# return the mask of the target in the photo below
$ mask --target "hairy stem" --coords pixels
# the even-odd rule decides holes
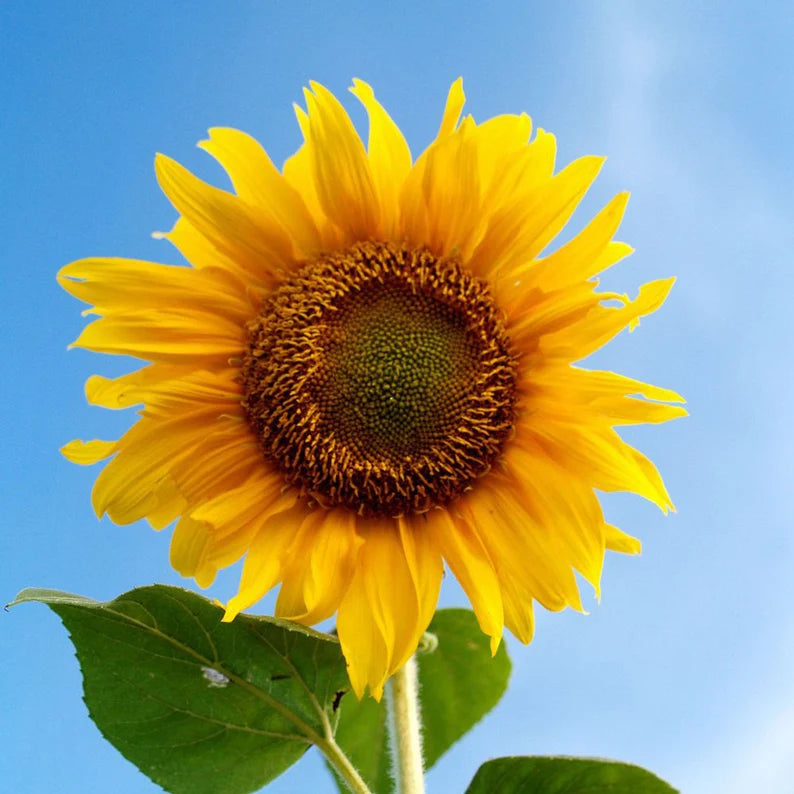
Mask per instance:
[[[397,782],[397,790],[402,794],[424,794],[425,790],[424,782],[420,715],[419,708],[416,659],[412,656],[405,665],[392,676],[389,682],[389,700],[390,730],[394,760],[394,769]]]

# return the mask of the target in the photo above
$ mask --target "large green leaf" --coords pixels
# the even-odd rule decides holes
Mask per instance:
[[[493,659],[490,653],[489,638],[482,633],[472,612],[464,609],[444,609],[436,612],[428,630],[437,638],[436,648],[417,654],[426,768],[431,767],[452,744],[474,726],[499,701],[507,686],[511,665],[503,644]],[[386,724],[386,706],[368,697],[358,702],[352,694],[346,694],[341,701],[337,741],[372,790],[381,794],[388,794],[395,789],[390,775],[390,756]],[[337,781],[341,791],[347,790]]]
[[[628,763],[596,759],[561,757],[505,757],[491,760],[481,765],[465,794],[563,794],[677,794],[675,789],[648,771]]]
[[[159,585],[135,589],[106,604],[52,590],[26,589],[13,602],[36,601],[45,603],[59,615],[70,634],[83,672],[85,700],[92,718],[104,736],[145,774],[172,794],[245,794],[257,790],[300,758],[312,743],[322,742],[329,730],[340,693],[349,687],[343,655],[335,638],[275,618],[240,616],[231,623],[221,623],[222,610],[200,596],[178,588]]]

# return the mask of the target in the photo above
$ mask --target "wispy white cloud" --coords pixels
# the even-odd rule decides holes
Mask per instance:
[[[711,357],[694,381],[701,388],[700,421],[715,427],[711,460],[743,450],[733,465],[735,481],[719,483],[720,493],[701,493],[698,498],[737,502],[736,492],[751,486],[755,505],[742,505],[744,514],[754,515],[753,524],[701,528],[714,534],[714,560],[702,560],[702,586],[713,594],[730,592],[725,580],[738,574],[744,622],[762,596],[776,589],[779,603],[792,595],[789,582],[769,583],[783,555],[794,565],[794,541],[781,539],[781,527],[788,525],[792,498],[787,473],[792,470],[794,381],[789,374],[791,325],[790,296],[794,283],[790,261],[794,235],[791,231],[794,202],[783,191],[772,164],[741,125],[749,122],[738,110],[729,116],[730,103],[712,101],[713,86],[691,86],[682,79],[682,64],[695,63],[701,71],[717,74],[731,56],[729,43],[706,42],[707,32],[691,33],[691,20],[675,20],[674,5],[660,22],[650,7],[618,2],[606,6],[602,28],[604,112],[608,114],[609,151],[620,154],[609,163],[621,182],[630,184],[644,197],[640,215],[651,205],[658,228],[645,231],[660,244],[656,253],[682,257],[676,269],[684,277],[679,284],[693,338]],[[702,682],[708,693],[681,691],[675,696],[683,703],[691,695],[694,711],[682,713],[672,779],[688,794],[776,794],[790,791],[794,772],[794,627],[784,637],[770,624],[781,617],[764,611],[755,616],[765,638],[774,637],[774,648],[747,651],[741,662],[713,670],[714,680]],[[747,558],[733,561],[727,538],[745,533]],[[737,615],[725,609],[714,612],[715,627],[736,619]],[[685,625],[681,634],[695,660],[702,640],[687,636]],[[755,565],[765,550],[776,549],[767,569]],[[698,452],[707,468],[710,454]]]

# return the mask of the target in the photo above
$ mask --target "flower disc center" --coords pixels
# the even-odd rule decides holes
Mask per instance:
[[[507,339],[486,287],[451,261],[439,260],[426,251],[370,242],[321,258],[303,268],[274,291],[250,328],[249,350],[243,366],[244,407],[266,455],[283,470],[288,481],[325,506],[344,505],[360,513],[392,516],[417,512],[448,503],[491,467],[513,425],[515,371]]]
[[[316,396],[336,425],[338,437],[367,457],[385,459],[396,465],[406,458],[431,452],[453,429],[476,366],[476,348],[467,337],[465,322],[443,303],[429,296],[415,294],[406,283],[374,283],[342,303],[330,327]]]

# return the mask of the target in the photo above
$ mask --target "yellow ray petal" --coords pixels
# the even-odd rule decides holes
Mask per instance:
[[[295,154],[286,160],[283,167],[284,178],[300,195],[312,218],[320,236],[322,246],[324,250],[336,250],[344,244],[344,234],[326,215],[319,199],[314,164],[314,143],[311,137],[308,115],[298,105],[294,105],[294,110],[305,141]]]
[[[154,308],[112,313],[87,325],[70,347],[84,348],[99,352],[134,356],[143,360],[175,363],[225,361],[232,357],[241,357],[246,348],[247,336],[245,327],[236,322],[207,313],[177,309]]]
[[[614,197],[577,236],[548,256],[535,262],[527,275],[531,277],[531,283],[536,284],[547,290],[557,289],[589,278],[601,272],[604,252],[608,247],[622,220],[629,198],[629,192],[623,192]],[[628,245],[620,252],[625,255],[632,251]],[[612,258],[609,264],[613,264],[617,259]]]
[[[563,391],[567,400],[573,391],[582,396],[579,401],[586,402],[612,396],[641,395],[647,399],[663,402],[684,403],[684,397],[672,390],[649,384],[611,371],[588,370],[566,365],[547,367],[535,374],[536,381],[547,388]]]
[[[504,577],[513,582],[516,592],[522,592],[525,601],[536,600],[549,610],[557,611],[569,606],[581,611],[581,601],[572,568],[572,561],[560,552],[560,544],[551,534],[543,531],[528,513],[511,483],[494,476],[470,494],[465,508],[469,513],[471,522],[489,553],[501,582]]]
[[[499,295],[503,298],[500,302],[507,312],[511,338],[520,349],[533,350],[539,344],[541,337],[563,330],[582,319],[603,300],[604,296],[594,292],[592,283],[583,282],[575,286],[547,293],[537,288],[530,288],[517,282],[515,286],[521,286],[521,289],[514,289],[514,295]]]
[[[688,412],[683,406],[662,404],[629,397],[604,397],[593,402],[592,408],[605,418],[610,425],[615,426],[650,423],[655,424],[667,422],[673,419],[688,416]]]
[[[247,482],[259,471],[263,469],[263,454],[245,423],[236,432],[227,429],[224,433],[211,433],[195,448],[195,455],[186,466],[181,466],[172,473],[178,485],[179,489],[192,504],[204,503],[221,493],[234,489],[241,483]],[[280,487],[282,478],[278,477]]]
[[[484,232],[486,220],[481,210],[477,143],[473,135],[474,125],[467,119],[454,133],[431,145],[406,179],[400,198],[402,236],[417,245],[423,245],[439,256],[458,255],[465,260]]]
[[[240,385],[236,380],[237,370],[231,369],[210,372],[206,370],[196,370],[189,365],[152,364],[116,378],[93,375],[86,381],[85,390],[88,403],[111,409],[120,409],[146,403],[146,415],[153,415],[166,412],[170,415],[182,412],[189,412],[208,403],[217,405],[219,413],[241,416],[240,403],[242,393]]]
[[[529,202],[535,193],[552,178],[556,159],[556,139],[554,135],[538,127],[534,139],[524,147],[512,152],[508,151],[497,163],[491,182],[491,188],[487,197],[487,201],[492,216],[507,211],[513,205],[522,201]]]
[[[315,188],[324,213],[347,235],[348,242],[367,239],[378,234],[381,212],[367,156],[363,144],[345,110],[331,92],[316,82],[310,82],[312,91],[305,91],[309,123],[307,141],[310,145]]]
[[[275,167],[264,149],[255,139],[243,132],[228,128],[210,128],[208,140],[201,141],[198,145],[217,159],[228,173],[235,191],[243,200],[260,209],[275,223],[281,227],[297,247],[296,257],[304,258],[317,253],[321,247],[320,238],[315,224],[301,196],[284,178]]]
[[[145,402],[145,398],[157,385],[189,375],[194,370],[190,365],[179,367],[166,364],[152,364],[122,376],[111,378],[95,375],[88,378],[85,385],[85,392],[88,403],[110,409],[121,409]]]
[[[398,198],[403,184],[411,168],[412,160],[410,151],[402,133],[382,106],[376,99],[372,88],[366,83],[355,78],[350,90],[366,109],[369,119],[368,155],[373,179],[382,209],[381,234],[384,239],[392,239],[396,233],[399,216]]]
[[[262,598],[281,579],[284,555],[292,538],[296,521],[299,521],[305,509],[302,504],[297,509],[293,508],[270,516],[264,521],[252,541],[246,555],[238,593],[229,601],[222,622],[230,622],[243,610],[248,608]]]
[[[471,269],[476,273],[489,273],[492,279],[499,278],[511,283],[524,265],[538,255],[565,225],[603,165],[604,157],[586,156],[571,163],[557,175],[537,186],[532,179],[523,182],[514,192],[505,206],[491,217],[487,229],[470,262]]]
[[[625,533],[621,530],[609,524],[604,524],[604,539],[606,548],[612,551],[628,554],[637,555],[641,553],[641,542],[637,539]]]
[[[529,394],[533,412],[555,420],[577,425],[611,426],[644,422],[662,422],[688,414],[682,406],[647,402],[646,399],[683,402],[683,398],[675,392],[609,372],[589,371],[555,361],[533,367],[531,374],[523,380],[523,386]],[[628,395],[641,395],[644,399]]]
[[[161,188],[174,206],[209,242],[237,266],[235,272],[256,284],[271,285],[280,271],[290,268],[293,262],[292,246],[285,234],[261,213],[239,198],[205,183],[173,160],[158,153],[155,162],[156,175]]]
[[[211,528],[202,522],[196,521],[186,516],[177,523],[172,536],[170,551],[170,563],[175,570],[185,577],[194,577],[201,588],[209,587],[214,580],[217,571],[206,559],[206,553],[211,543]]]
[[[418,609],[418,623],[422,628],[416,630],[400,654],[399,648],[395,646],[394,670],[398,669],[404,665],[415,650],[422,635],[432,619],[437,604],[443,571],[443,559],[430,541],[425,531],[426,523],[424,516],[402,516],[398,521],[400,538],[417,597]]]
[[[152,489],[152,500],[147,510],[145,518],[152,528],[158,531],[163,529],[171,524],[178,518],[183,515],[189,504],[180,491],[172,476],[168,474],[161,479]]]
[[[282,496],[283,478],[279,472],[262,467],[254,471],[249,479],[234,488],[228,488],[196,507],[191,514],[194,519],[205,522],[222,532],[241,524],[245,524],[267,514],[275,503],[280,502]],[[290,508],[298,496],[292,492]]]
[[[439,140],[453,133],[457,126],[465,101],[465,94],[463,90],[463,82],[462,77],[458,77],[452,84],[449,90],[442,119],[436,140]]]
[[[59,450],[70,462],[83,465],[89,465],[105,459],[111,455],[117,450],[118,441],[107,441],[95,439],[88,441],[74,440],[69,442]]]
[[[456,521],[448,510],[436,510],[429,513],[425,531],[437,550],[444,558],[471,602],[481,630],[491,637],[491,651],[495,653],[501,639],[504,622],[503,604],[499,581],[488,553],[476,533],[462,520]]]
[[[577,570],[594,588],[597,598],[600,594],[600,580],[604,556],[603,533],[604,518],[599,503],[590,486],[571,477],[568,472],[538,450],[534,455],[517,444],[506,449],[505,460],[514,482],[512,488],[533,520],[537,532],[541,533],[556,555]]]
[[[174,245],[188,262],[196,268],[217,267],[233,273],[240,269],[239,263],[232,257],[222,252],[206,237],[193,226],[184,216],[180,216],[176,221],[169,232],[156,231],[152,233],[152,237],[159,240],[164,239]]]
[[[153,301],[172,308],[214,313],[223,318],[244,323],[256,314],[246,294],[245,285],[230,272],[215,268],[196,270],[192,268],[157,264],[143,261],[115,258],[94,258],[75,261],[62,268],[57,277],[59,284],[69,293],[83,301],[95,305],[92,313],[105,314],[115,311],[134,311]]]
[[[530,426],[520,427],[515,441],[531,451],[534,445],[539,443],[550,457],[574,476],[600,490],[634,492],[654,503],[666,513],[673,506],[658,472],[648,460],[620,438],[613,429],[596,426],[582,426],[545,419],[541,422],[535,422]]]
[[[387,677],[400,667],[414,651],[432,616],[440,584],[442,569],[440,556],[429,544],[425,536],[407,526],[398,527],[396,521],[369,519],[364,534],[364,543],[360,549],[355,574],[340,606],[337,626],[341,645],[347,661],[352,686],[360,699],[367,685],[372,696],[380,700]]]
[[[364,541],[355,532],[355,515],[351,511],[316,509],[302,523],[288,551],[282,585],[276,607],[276,615],[310,625],[326,619],[335,613],[348,587],[354,572],[358,550]]]
[[[363,697],[368,686],[373,697],[380,700],[390,664],[389,653],[381,624],[377,619],[371,603],[362,564],[359,557],[357,573],[352,579],[338,612],[337,629],[347,663],[348,673],[353,690],[359,700]]]
[[[515,581],[508,575],[500,577],[502,596],[504,606],[505,624],[509,631],[523,644],[528,644],[532,641],[534,634],[534,625],[533,602],[526,594],[522,588],[516,586]]]
[[[544,337],[541,343],[541,350],[548,355],[561,357],[571,361],[579,361],[594,352],[625,328],[632,330],[639,322],[639,318],[655,312],[665,301],[676,279],[668,278],[647,283],[641,287],[637,298],[618,308],[599,306],[593,308],[586,316],[558,332]]]
[[[527,114],[519,115],[502,115],[491,118],[476,126],[473,133],[476,143],[478,154],[479,177],[488,206],[494,199],[498,191],[500,178],[505,171],[508,163],[512,165],[516,157],[526,152],[532,128],[531,119]]]
[[[170,420],[153,420],[143,417],[118,442],[118,452],[97,477],[92,494],[94,508],[99,518],[106,512],[116,524],[127,524],[140,519],[159,506],[156,487],[176,467],[187,459],[217,425],[217,415],[214,405]]]

